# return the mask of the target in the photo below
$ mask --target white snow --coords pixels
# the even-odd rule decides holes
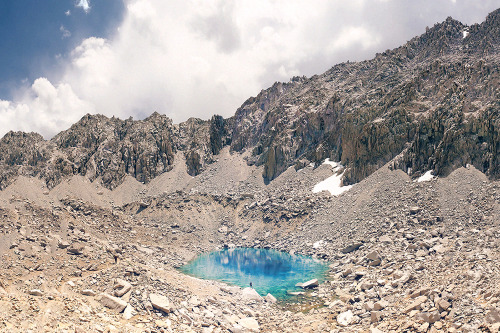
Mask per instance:
[[[463,38],[466,38],[468,36],[469,32],[465,30],[463,32]]]
[[[328,157],[323,163],[324,164],[329,165],[334,169],[340,166],[341,165],[336,162],[332,161],[330,161]]]
[[[322,191],[329,191],[333,196],[337,196],[346,191],[350,189],[353,185],[342,186],[342,179],[343,173],[337,173],[343,167],[339,163],[331,161],[328,159],[326,159],[323,164],[331,165],[335,174],[319,183],[315,185],[313,189],[313,193],[318,193]]]
[[[434,177],[432,173],[432,170],[430,170],[426,172],[416,180],[418,182],[429,181],[433,179],[434,179]]]
[[[319,241],[318,241],[313,244],[313,248],[316,249],[320,248],[321,247],[325,244],[325,241],[321,240]]]

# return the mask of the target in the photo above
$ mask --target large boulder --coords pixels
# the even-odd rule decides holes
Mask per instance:
[[[354,316],[352,311],[350,310],[340,313],[337,317],[337,320],[338,324],[345,327],[345,326],[349,326],[353,321]]]
[[[169,301],[167,297],[159,294],[150,294],[149,296],[151,304],[155,309],[168,313],[173,311],[173,308]]]
[[[340,251],[345,254],[346,254],[354,251],[360,248],[363,244],[364,243],[358,242],[357,243],[353,243],[347,246],[343,249]]]
[[[110,295],[106,293],[101,293],[100,296],[99,302],[104,306],[118,312],[122,312],[127,306],[127,302],[124,301],[119,298]]]
[[[250,300],[261,301],[262,299],[262,298],[257,292],[255,289],[249,287],[242,289],[242,298],[246,300]]]
[[[272,303],[273,304],[277,302],[277,300],[272,294],[268,293],[265,297],[265,301],[269,303]]]
[[[118,279],[115,279],[113,288],[114,290],[114,295],[117,297],[121,297],[131,290],[132,289],[132,285],[128,282],[122,279],[116,278]]]
[[[259,325],[256,319],[250,317],[247,317],[240,319],[238,322],[239,325],[246,329],[254,332],[258,332],[260,329]]]
[[[303,289],[310,289],[315,288],[319,286],[319,282],[317,279],[313,279],[303,283],[298,283],[297,282],[296,287],[299,287]]]

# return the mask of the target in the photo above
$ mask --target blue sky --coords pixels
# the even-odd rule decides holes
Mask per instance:
[[[87,113],[128,118],[143,119],[155,111],[168,115],[176,124],[191,117],[208,119],[215,113],[229,118],[245,100],[278,81],[287,82],[292,76],[321,74],[339,62],[371,59],[376,53],[397,47],[450,16],[468,25],[483,22],[488,13],[498,8],[498,0],[220,0],[0,0],[0,137],[10,130],[35,131],[48,138],[67,128]]]
[[[0,67],[0,99],[9,99],[14,97],[10,94],[24,84],[30,84],[38,77],[45,76],[51,79],[57,79],[56,74],[70,51],[76,47],[83,39],[93,36],[108,38],[115,34],[117,26],[121,21],[125,10],[124,3],[118,0],[96,0],[92,1],[70,0],[6,0],[0,2]]]

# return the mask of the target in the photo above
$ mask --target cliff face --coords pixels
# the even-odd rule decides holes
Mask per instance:
[[[264,166],[264,178],[271,180],[299,160],[306,159],[312,162],[319,162],[327,157],[343,163],[347,168],[344,181],[350,183],[359,181],[404,151],[403,155],[394,166],[416,176],[430,169],[440,175],[445,175],[458,166],[469,163],[496,179],[500,174],[496,153],[498,149],[499,113],[499,9],[489,15],[484,23],[468,27],[450,18],[396,49],[387,51],[368,61],[340,64],[323,74],[309,79],[296,78],[285,84],[278,83],[246,102],[236,111],[232,148],[235,152],[249,147],[253,152],[252,162]]]
[[[207,121],[192,118],[175,126],[166,116],[155,113],[143,120],[123,120],[97,115],[87,115],[69,129],[46,141],[39,134],[10,132],[0,140],[0,188],[5,188],[19,175],[35,176],[43,178],[49,187],[56,186],[62,179],[79,173],[92,180],[99,179],[108,189],[116,188],[128,174],[145,183],[171,169],[177,152],[184,154],[188,173],[194,176],[202,172],[224,146],[229,146],[233,152],[251,151],[248,163],[263,166],[263,178],[270,182],[290,166],[301,167],[311,162],[318,163],[327,158],[341,162],[346,168],[344,183],[353,183],[359,181],[393,159],[393,166],[416,176],[430,169],[437,175],[445,175],[459,166],[471,164],[493,178],[499,178],[500,78],[499,72],[500,52],[500,10],[496,10],[482,23],[468,27],[450,18],[396,49],[386,51],[367,61],[338,64],[323,74],[310,77],[295,77],[286,83],[278,83],[247,100],[229,120],[216,115]]]

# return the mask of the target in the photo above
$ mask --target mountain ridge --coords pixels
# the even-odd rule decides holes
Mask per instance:
[[[373,59],[339,64],[322,74],[310,77],[295,77],[286,83],[278,82],[245,101],[230,119],[215,115],[209,120],[191,118],[179,124],[173,124],[169,118],[156,112],[144,120],[121,119],[99,115],[86,115],[68,129],[47,140],[35,133],[9,132],[0,141],[0,189],[4,189],[19,175],[41,177],[50,189],[69,176],[81,174],[93,181],[98,179],[109,189],[116,188],[128,174],[144,184],[171,169],[176,152],[183,152],[188,172],[192,177],[202,173],[223,147],[229,146],[233,153],[252,152],[246,162],[263,167],[263,180],[270,182],[292,165],[297,169],[312,162],[318,164],[326,158],[345,164],[344,184],[357,183],[391,160],[393,168],[401,169],[414,177],[432,169],[435,175],[446,175],[457,167],[471,164],[495,180],[500,174],[498,155],[500,140],[499,99],[499,42],[500,8],[488,15],[484,22],[468,27],[450,17],[399,47],[376,55]]]

